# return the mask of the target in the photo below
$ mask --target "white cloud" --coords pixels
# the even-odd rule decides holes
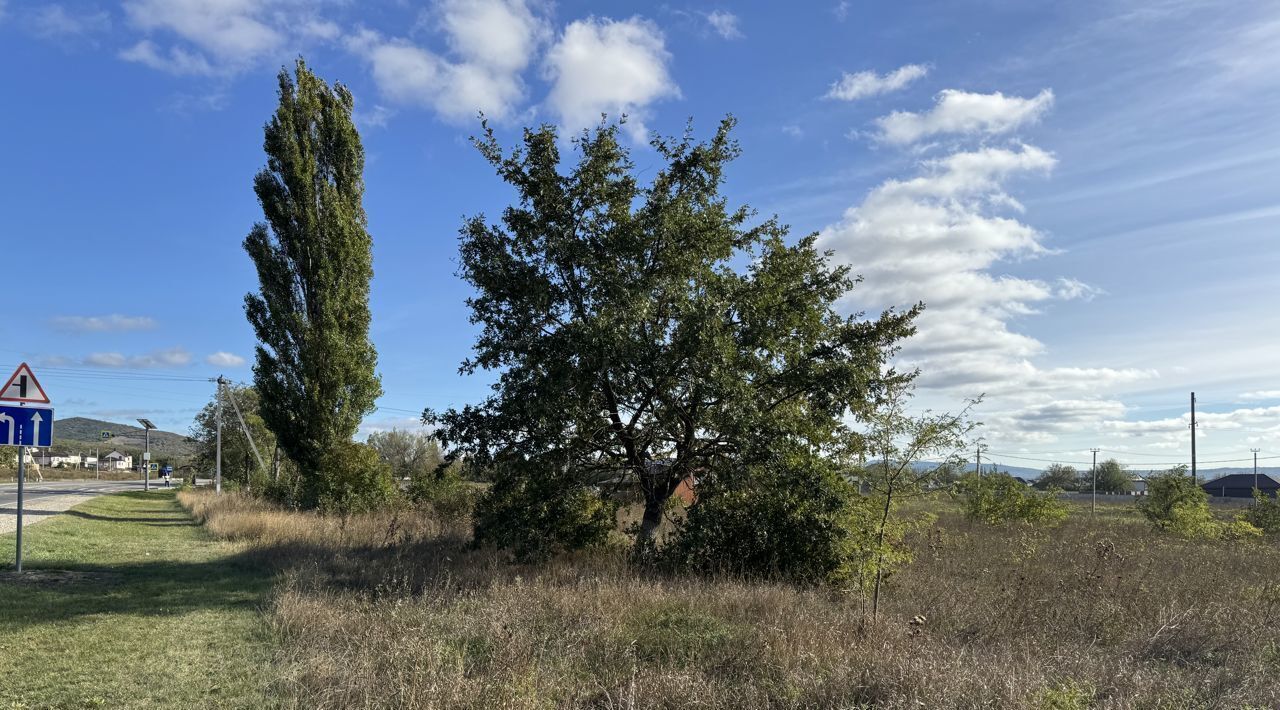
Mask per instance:
[[[716,10],[705,14],[706,20],[713,30],[725,39],[737,39],[745,37],[739,27],[739,18],[731,12],[720,10]]]
[[[1265,400],[1280,400],[1280,390],[1257,390],[1240,394],[1238,398],[1244,401]]]
[[[243,68],[264,56],[282,49],[286,39],[285,32],[273,26],[272,6],[278,3],[250,0],[130,0],[123,5],[131,24],[147,33],[166,32],[194,45],[198,51],[191,51],[175,45],[166,52],[149,43],[136,45],[121,57],[175,73],[208,73],[214,64],[229,70]],[[165,60],[173,60],[166,68]]]
[[[176,46],[169,47],[167,51],[161,49],[149,40],[142,40],[119,53],[121,59],[142,64],[151,68],[179,75],[210,75],[216,72],[214,68],[203,55],[195,54]]]
[[[223,351],[219,351],[206,356],[205,360],[206,364],[217,367],[238,367],[243,366],[246,362],[245,358],[235,354]]]
[[[523,0],[448,0],[438,7],[437,25],[458,61],[453,61],[404,39],[384,37],[370,30],[361,30],[347,40],[347,48],[369,62],[374,80],[383,96],[395,103],[423,106],[434,110],[449,120],[462,122],[474,119],[479,111],[501,121],[516,112],[526,93],[521,75],[549,34],[545,21],[534,15]]]
[[[833,83],[823,98],[851,101],[896,91],[927,75],[928,67],[916,64],[908,64],[881,76],[870,70],[853,73],[844,73],[841,79]]]
[[[917,113],[898,111],[877,120],[880,131],[879,137],[886,142],[897,144],[908,144],[936,134],[979,134],[990,135],[1010,132],[1024,125],[1036,122],[1051,108],[1054,100],[1054,93],[1047,88],[1032,98],[1006,96],[1000,92],[981,94],[949,89],[939,93],[934,107],[926,113]]]
[[[97,367],[112,368],[127,368],[144,369],[178,367],[190,364],[192,359],[190,353],[181,347],[177,347],[139,355],[127,356],[118,352],[103,352],[90,354],[83,359],[83,364]]]
[[[111,25],[110,17],[105,11],[94,9],[85,9],[77,12],[66,10],[61,4],[48,4],[30,13],[27,18],[27,24],[34,35],[44,38],[57,38],[80,37],[110,30]],[[4,9],[0,5],[0,13]]]
[[[787,135],[798,139],[804,137],[804,131],[798,124],[788,124],[781,127],[782,132]]]
[[[385,127],[395,114],[395,112],[387,107],[379,104],[375,104],[370,111],[353,111],[353,119],[357,125],[363,128]]]
[[[1146,369],[1038,367],[1030,359],[1044,353],[1043,343],[1010,327],[1013,320],[1036,312],[1040,304],[1051,301],[1091,298],[1100,291],[1075,279],[1044,281],[998,273],[1002,263],[1033,259],[1052,253],[1043,243],[1045,235],[1016,218],[1023,207],[1004,190],[1009,181],[1023,176],[1048,174],[1057,160],[1041,148],[1025,145],[1014,148],[981,148],[923,162],[919,176],[904,180],[888,180],[870,191],[861,204],[848,210],[841,221],[820,231],[819,247],[834,250],[836,261],[848,264],[865,279],[854,291],[850,306],[874,311],[924,301],[927,307],[917,321],[919,333],[904,343],[899,361],[922,369],[919,386],[973,395],[979,393],[1042,398],[1073,392],[1093,393],[1109,386],[1152,378],[1157,373]]]
[[[104,316],[61,316],[53,318],[51,322],[52,327],[60,331],[84,333],[97,332],[121,332],[154,329],[157,324],[153,318],[142,316],[127,316],[119,314],[112,314]]]
[[[847,0],[842,0],[833,7],[832,11],[838,21],[842,22],[846,20],[849,14],[850,4]]]
[[[630,132],[635,140],[643,140],[646,130],[643,121],[647,107],[658,100],[680,96],[680,92],[670,76],[668,67],[671,57],[666,49],[662,33],[653,23],[638,17],[620,21],[592,18],[571,22],[548,53],[545,62],[546,76],[554,83],[547,102],[566,129],[577,130],[596,125],[603,113],[616,118],[623,114],[628,115]]]

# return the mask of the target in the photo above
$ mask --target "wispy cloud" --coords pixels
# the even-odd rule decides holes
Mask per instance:
[[[1246,392],[1239,395],[1239,399],[1243,401],[1272,400],[1280,400],[1280,390],[1257,390]]]
[[[129,316],[118,314],[113,314],[102,316],[60,316],[52,319],[51,324],[54,329],[64,332],[81,333],[124,332],[154,329],[158,325],[153,318],[145,316]]]
[[[928,74],[928,66],[916,64],[909,64],[882,75],[870,70],[843,74],[840,80],[833,83],[823,98],[850,101],[885,94],[902,89]]]
[[[704,15],[707,22],[718,35],[725,39],[739,39],[745,36],[740,29],[739,24],[740,20],[735,14],[722,10],[715,10]]]
[[[206,356],[205,360],[206,364],[217,367],[238,367],[243,366],[246,362],[245,358],[229,352],[219,351]]]
[[[938,134],[987,135],[1007,133],[1027,124],[1035,123],[1053,106],[1054,97],[1052,90],[1046,89],[1031,98],[1007,96],[1000,92],[981,94],[949,89],[939,93],[934,108],[924,113],[898,111],[877,120],[880,131],[879,137],[886,142],[897,144],[908,144]]]
[[[80,38],[108,31],[111,27],[110,15],[101,9],[93,8],[82,8],[68,11],[62,4],[47,4],[26,14],[25,23],[32,34],[45,39],[69,39]]]
[[[192,360],[191,353],[180,347],[175,347],[138,355],[127,355],[117,352],[105,352],[93,353],[83,358],[83,364],[88,366],[109,368],[155,369],[188,366]]]

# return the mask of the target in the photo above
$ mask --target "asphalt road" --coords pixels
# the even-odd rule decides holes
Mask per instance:
[[[24,488],[24,502],[30,504],[60,496],[91,496],[131,490],[142,490],[144,484],[140,481],[64,481],[32,482],[28,481]],[[16,516],[17,483],[0,484],[0,516]]]
[[[24,509],[23,526],[26,527],[52,518],[75,506],[104,494],[143,489],[141,481],[114,482],[110,481],[49,481],[45,482],[27,482],[24,492]],[[17,528],[17,483],[0,484],[0,534],[11,533]]]

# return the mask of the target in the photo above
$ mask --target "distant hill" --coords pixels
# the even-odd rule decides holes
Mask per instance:
[[[65,446],[79,450],[85,449],[87,445],[103,449],[118,449],[130,452],[144,450],[146,443],[146,431],[141,427],[82,417],[72,417],[56,420],[54,431],[54,447]],[[156,458],[170,457],[181,459],[188,459],[194,456],[197,447],[186,435],[152,429],[150,436],[150,448]],[[112,433],[111,438],[104,440],[100,436],[103,431]]]

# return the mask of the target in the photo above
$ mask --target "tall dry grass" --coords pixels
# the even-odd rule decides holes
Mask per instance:
[[[628,567],[622,548],[566,557],[538,567],[510,565],[494,553],[467,549],[466,521],[445,521],[428,511],[401,510],[343,519],[280,510],[246,497],[183,493],[182,500],[216,535],[242,541],[261,563],[275,565],[282,577],[267,615],[281,642],[275,671],[286,706],[309,708],[909,708],[1280,708],[1280,551],[1274,543],[1188,542],[1156,533],[1132,516],[1109,514],[1094,522],[1082,514],[1051,530],[976,527],[945,511],[936,527],[914,541],[918,559],[891,580],[879,622],[870,619],[863,599],[776,584],[656,575]]]

